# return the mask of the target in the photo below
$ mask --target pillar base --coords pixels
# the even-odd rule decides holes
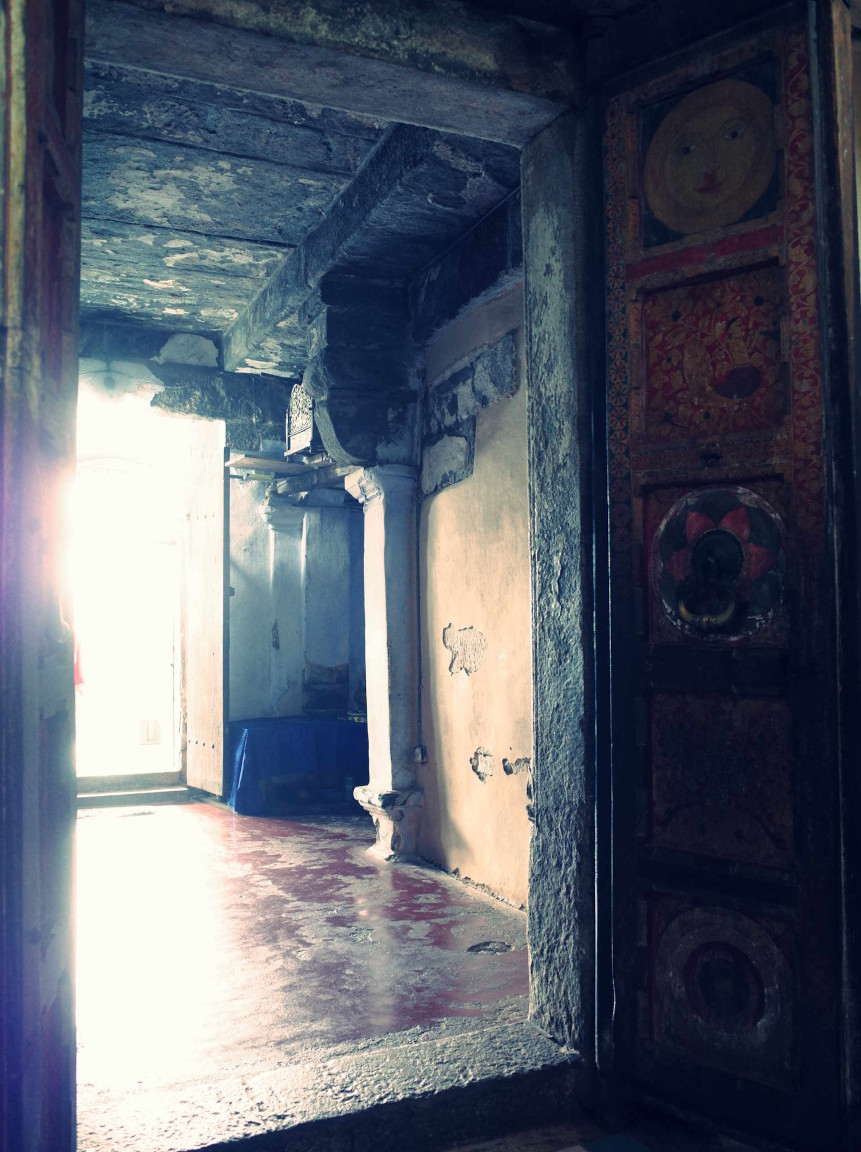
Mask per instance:
[[[369,785],[354,788],[354,799],[372,816],[376,831],[376,842],[367,852],[383,861],[411,859],[417,855],[417,842],[423,794],[418,788],[401,791],[378,792]]]

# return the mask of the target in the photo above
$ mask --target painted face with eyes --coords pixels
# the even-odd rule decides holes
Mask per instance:
[[[694,91],[680,101],[661,122],[651,142],[645,162],[645,196],[655,216],[675,232],[690,233],[727,225],[741,218],[765,192],[771,180],[776,160],[772,105],[764,91],[745,81],[724,80]]]

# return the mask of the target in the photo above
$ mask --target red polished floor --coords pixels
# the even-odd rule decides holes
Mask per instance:
[[[410,1030],[457,1028],[519,1020],[525,1017],[528,981],[524,915],[429,868],[378,863],[366,854],[374,833],[365,814],[294,819],[241,817],[214,803],[159,808],[90,810],[80,813],[78,827],[77,969],[80,1103],[85,1114],[88,1100],[144,1086],[274,1068],[315,1052]]]

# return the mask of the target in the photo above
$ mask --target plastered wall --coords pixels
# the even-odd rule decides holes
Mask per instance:
[[[273,624],[270,593],[270,531],[258,511],[266,495],[266,483],[232,480],[230,486],[230,585],[233,590],[230,597],[229,710],[231,720],[270,716],[270,672]]]
[[[418,773],[425,795],[420,838],[421,855],[518,904],[526,904],[530,824],[527,814],[527,790],[532,752],[530,601],[527,483],[526,397],[522,350],[522,297],[519,290],[469,313],[429,347],[426,362],[434,380],[444,379],[448,370],[468,361],[474,349],[485,348],[515,329],[518,386],[514,393],[492,403],[477,414],[472,475],[424,498],[420,523],[423,736],[428,760]]]
[[[229,710],[231,720],[271,716],[340,714],[365,708],[364,637],[364,605],[362,579],[362,510],[343,496],[339,505],[280,510],[273,532],[260,512],[266,497],[267,483],[233,479],[230,484],[230,586]]]

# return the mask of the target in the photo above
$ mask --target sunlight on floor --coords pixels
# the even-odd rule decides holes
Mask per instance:
[[[177,824],[176,809],[160,813],[157,821],[145,810],[125,809],[101,818],[88,813],[85,836],[78,835],[77,989],[79,1029],[78,1079],[103,1085],[132,1085],[166,1073],[181,1075],[198,1071],[212,1013],[223,992],[224,971],[219,958],[229,946],[229,925],[218,885],[210,882],[213,860],[205,836],[193,822],[183,821],[181,834],[158,834]]]

